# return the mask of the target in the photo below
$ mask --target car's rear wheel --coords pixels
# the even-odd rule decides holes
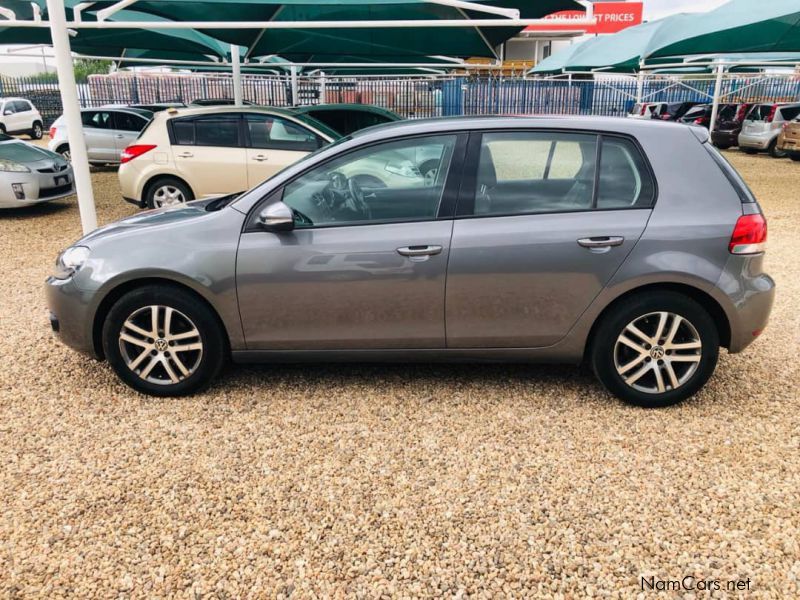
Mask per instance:
[[[155,396],[178,396],[190,394],[203,389],[216,377],[222,366],[227,348],[224,335],[214,314],[205,303],[190,293],[177,288],[165,286],[148,286],[127,293],[114,304],[105,321],[102,334],[103,349],[109,363],[122,380],[137,391]]]
[[[194,199],[193,193],[186,184],[175,178],[160,178],[149,185],[145,197],[145,203],[150,208],[160,208],[170,206],[176,206]]]
[[[62,145],[57,149],[57,153],[61,155],[63,159],[69,163],[71,163],[71,153],[70,149],[68,145]]]
[[[590,356],[592,366],[597,376],[607,389],[625,402],[647,408],[663,407],[676,404],[692,396],[703,387],[713,373],[716,366],[719,352],[719,334],[712,318],[704,308],[694,300],[677,292],[665,291],[643,293],[624,300],[612,307],[599,324],[592,341]]]
[[[800,153],[790,153],[789,156],[792,161],[800,161]]]
[[[777,140],[773,140],[770,144],[768,148],[768,152],[772,158],[782,158],[786,157],[786,153],[782,150],[777,147]]]
[[[740,147],[741,151],[742,151],[747,154],[753,155],[758,153],[758,150],[753,148],[744,148]]]
[[[731,148],[731,145],[727,144],[720,144],[718,143],[714,145],[721,150],[727,150]]]
[[[43,128],[42,123],[37,121],[33,125],[32,130],[31,128],[30,135],[31,139],[36,140],[41,140],[43,136]]]

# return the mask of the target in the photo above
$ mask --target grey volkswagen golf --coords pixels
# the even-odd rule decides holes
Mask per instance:
[[[236,362],[339,361],[424,361],[587,362],[607,389],[627,402],[647,407],[672,405],[696,393],[715,371],[720,346],[739,353],[761,333],[767,322],[774,296],[774,281],[762,271],[767,225],[755,198],[736,172],[709,143],[706,130],[674,124],[607,118],[493,118],[407,121],[364,130],[313,153],[250,191],[147,212],[96,230],[62,252],[46,285],[52,326],[66,344],[108,362],[122,380],[140,392],[156,395],[182,395],[197,391],[214,379],[228,356]],[[440,165],[433,173],[421,174],[418,158],[434,156]],[[376,174],[366,186],[353,175],[365,171]]]

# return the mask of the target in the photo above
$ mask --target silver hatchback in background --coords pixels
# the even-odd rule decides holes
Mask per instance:
[[[74,193],[74,184],[72,168],[61,156],[47,150],[0,133],[0,208],[17,208],[65,197]]]
[[[180,396],[208,386],[229,356],[238,362],[323,361],[464,361],[589,363],[607,389],[628,402],[650,408],[678,403],[701,389],[715,370],[720,347],[739,353],[756,339],[768,322],[775,285],[762,268],[768,226],[755,199],[736,172],[710,144],[707,130],[670,123],[616,118],[453,118],[400,122],[364,130],[305,157],[249,191],[150,211],[94,231],[63,252],[46,284],[52,327],[68,345],[108,362],[123,381],[143,393]],[[395,156],[423,155],[438,161],[433,177],[396,165]],[[379,185],[358,179],[364,164],[379,165],[395,175]]]
[[[153,112],[148,110],[128,107],[112,106],[87,109],[82,109],[81,114],[89,162],[96,165],[115,164],[120,163],[122,151],[135,140],[153,117]],[[49,129],[50,138],[48,148],[64,157],[68,161],[72,160],[67,135],[67,126],[64,117],[60,116]]]
[[[743,122],[741,131],[738,137],[739,148],[746,153],[754,154],[760,151],[767,151],[773,158],[781,158],[786,156],[784,151],[777,147],[778,138],[784,125],[800,115],[800,103],[784,104],[765,103],[753,105]]]

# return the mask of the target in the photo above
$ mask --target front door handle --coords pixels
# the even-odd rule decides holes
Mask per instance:
[[[181,154],[176,155],[180,158],[189,158],[193,157],[193,154],[189,152],[185,152]]]
[[[123,135],[119,134],[115,135],[116,139],[123,139],[124,137]]]
[[[398,254],[410,257],[431,256],[440,254],[442,251],[442,246],[436,245],[420,245],[418,246],[414,246],[402,247],[397,249]]]
[[[253,157],[253,160],[260,162],[263,162],[268,160],[268,157],[264,155],[258,155]]]
[[[622,245],[624,241],[624,237],[618,236],[602,236],[598,237],[582,238],[577,240],[577,243],[584,248],[608,248]]]

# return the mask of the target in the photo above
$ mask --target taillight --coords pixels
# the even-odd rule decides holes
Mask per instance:
[[[767,236],[767,223],[762,214],[754,214],[750,215],[743,215],[738,219],[729,243],[729,249],[730,253],[739,255],[746,254],[753,254],[764,252],[766,248]]]
[[[694,124],[698,125],[702,125],[704,120],[703,119],[702,117],[694,120]]]
[[[144,154],[157,147],[156,145],[142,144],[135,144],[127,147],[125,149],[122,153],[120,163],[124,164]]]
[[[57,128],[55,127],[51,127],[49,130],[49,137],[52,139],[54,139],[56,134]]]
[[[779,105],[773,105],[771,108],[770,112],[766,120],[767,123],[772,123],[774,119],[777,112],[778,106]]]
[[[642,105],[640,113],[641,117],[642,116],[644,115],[647,107],[647,105]]]
[[[744,104],[743,104],[741,105],[740,105],[736,115],[736,121],[740,123],[744,120],[746,115],[748,106]]]

